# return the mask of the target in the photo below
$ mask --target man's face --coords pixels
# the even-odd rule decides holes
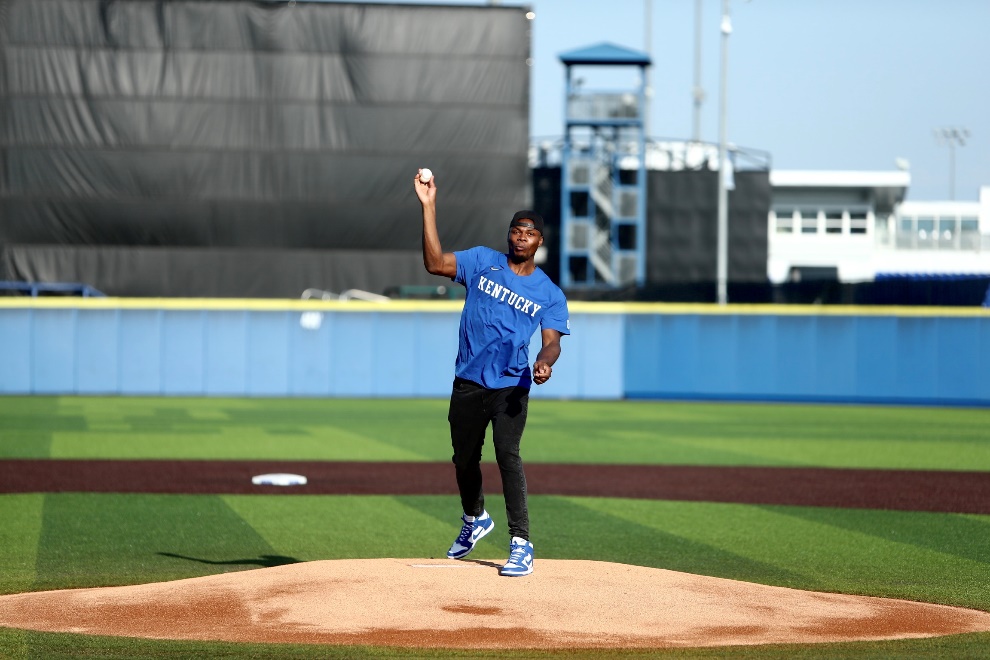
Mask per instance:
[[[521,263],[534,258],[537,250],[543,243],[543,235],[534,227],[530,227],[517,225],[510,227],[508,234],[508,244],[510,257],[514,262]]]

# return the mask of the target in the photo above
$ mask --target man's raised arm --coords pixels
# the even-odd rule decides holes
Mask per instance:
[[[414,189],[422,205],[423,229],[422,242],[424,267],[432,274],[453,278],[456,274],[456,256],[452,253],[444,253],[441,246],[436,223],[436,196],[437,190],[434,177],[423,183],[418,172],[414,180]]]

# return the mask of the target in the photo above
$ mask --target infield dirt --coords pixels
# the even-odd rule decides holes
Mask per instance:
[[[155,584],[28,593],[0,597],[0,625],[37,630],[148,638],[455,648],[659,648],[898,639],[990,630],[990,613],[900,600],[810,592],[607,562],[538,559],[536,573],[524,578],[499,577],[497,561],[432,559],[426,558],[317,561]]]

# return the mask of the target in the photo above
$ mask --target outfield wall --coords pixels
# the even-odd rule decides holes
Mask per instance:
[[[25,297],[0,300],[0,394],[244,396],[444,397],[450,392],[460,301],[396,301],[385,303],[264,300],[148,299]],[[563,339],[563,353],[550,382],[533,390],[534,397],[589,399],[638,398],[874,402],[937,405],[990,405],[990,310],[961,308],[911,308],[571,303],[572,336]],[[539,348],[537,333],[532,354]]]

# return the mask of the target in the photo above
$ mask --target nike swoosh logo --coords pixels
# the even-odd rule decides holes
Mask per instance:
[[[501,267],[493,266],[489,268],[491,269],[489,270],[496,271],[503,269]]]

